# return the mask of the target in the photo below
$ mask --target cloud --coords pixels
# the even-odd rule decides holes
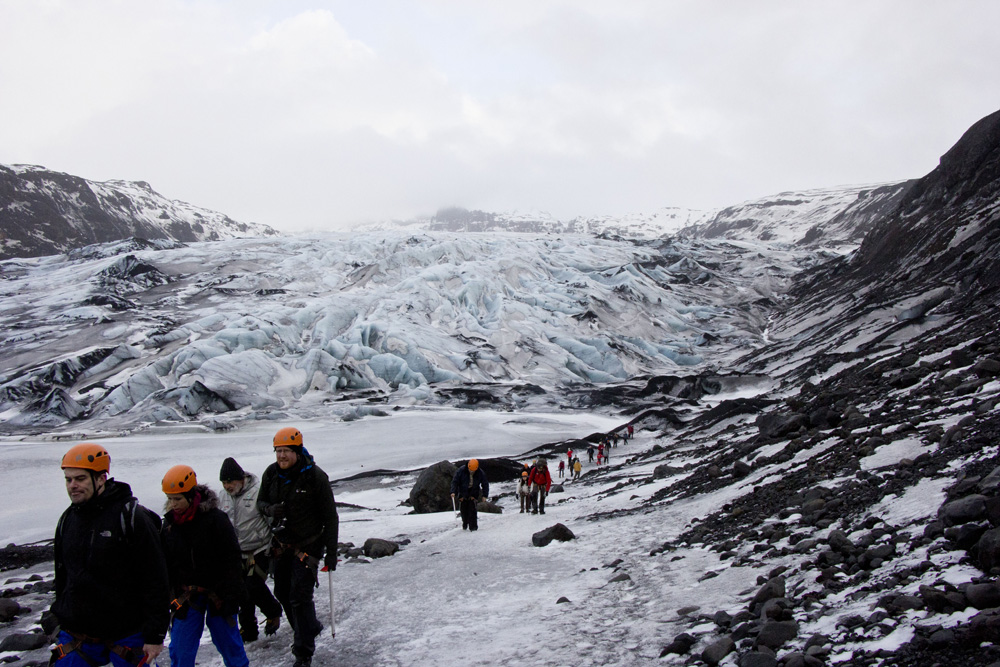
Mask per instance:
[[[125,2],[110,0],[0,1],[0,162],[31,162],[96,179],[146,179],[163,194],[285,229],[334,226],[365,219],[413,216],[453,204],[485,208],[539,208],[562,217],[646,210],[672,205],[701,208],[727,205],[788,189],[921,177],[972,122],[997,109],[999,43],[991,32],[1000,19],[1000,5],[987,0],[787,3],[607,2],[595,0],[512,0],[502,3],[432,0],[371,3],[252,0]]]

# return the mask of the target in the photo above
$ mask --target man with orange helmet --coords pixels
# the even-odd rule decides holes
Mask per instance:
[[[317,582],[320,561],[328,571],[336,569],[339,522],[334,498],[328,477],[305,448],[302,433],[294,426],[279,429],[273,439],[276,462],[270,465],[262,475],[258,503],[260,512],[270,518],[274,537],[274,591],[294,632],[292,651],[296,658],[294,667],[309,667],[315,650],[315,638],[323,628],[316,615],[313,592]]]
[[[451,496],[458,499],[464,529],[474,531],[478,530],[477,502],[489,496],[489,483],[483,471],[479,467],[478,459],[470,459],[466,465],[459,468],[452,480],[451,489]]]
[[[53,653],[59,667],[88,667],[111,663],[117,667],[137,664],[141,659],[151,664],[162,650],[169,619],[169,601],[167,571],[153,514],[138,504],[128,484],[109,478],[110,456],[103,446],[84,442],[71,448],[64,456],[61,464],[71,505],[60,518],[55,535],[55,600],[51,610],[60,622],[59,644]]]

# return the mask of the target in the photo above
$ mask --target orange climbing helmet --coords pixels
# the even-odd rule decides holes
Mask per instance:
[[[273,447],[303,447],[303,437],[300,431],[294,427],[286,427],[279,430],[274,436],[273,443]]]
[[[468,463],[468,468],[470,472],[474,472],[479,468],[479,463],[477,459],[470,459]]]
[[[170,495],[187,493],[193,490],[197,484],[196,472],[190,466],[184,465],[176,465],[169,469],[164,476],[162,482],[162,489],[164,493]]]
[[[93,443],[81,443],[68,450],[62,459],[61,468],[76,468],[89,470],[100,473],[108,473],[110,468],[110,455],[104,447]]]

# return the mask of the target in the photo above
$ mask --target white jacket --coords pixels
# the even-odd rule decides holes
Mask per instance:
[[[241,550],[245,553],[255,553],[269,545],[271,538],[271,533],[267,520],[257,509],[257,500],[260,489],[258,476],[247,473],[243,488],[238,495],[232,496],[224,490],[219,495],[219,506],[229,517],[236,531]]]
[[[521,495],[530,495],[530,486],[526,480],[523,476],[518,483],[517,493]]]

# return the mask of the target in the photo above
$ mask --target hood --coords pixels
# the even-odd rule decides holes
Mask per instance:
[[[198,508],[199,513],[206,512],[212,509],[218,508],[219,504],[219,499],[216,493],[211,489],[205,485],[197,484],[192,491],[200,493],[201,499]],[[164,511],[169,520],[171,514],[171,510],[169,504],[169,499],[164,504]]]

